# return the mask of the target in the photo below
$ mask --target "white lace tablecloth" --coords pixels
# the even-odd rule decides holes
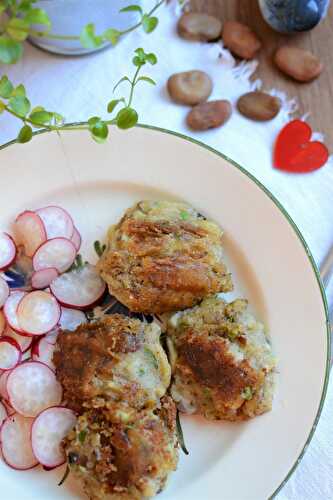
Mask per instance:
[[[33,105],[44,105],[47,109],[60,111],[70,121],[82,120],[94,115],[107,116],[106,105],[111,98],[113,85],[121,76],[134,72],[130,63],[132,51],[138,47],[155,52],[159,60],[158,65],[147,68],[146,72],[157,81],[156,88],[143,83],[134,104],[140,115],[141,122],[159,126],[191,135],[224,153],[242,165],[258,178],[280,201],[290,214],[302,232],[319,266],[333,242],[333,166],[331,162],[319,171],[305,175],[290,175],[272,168],[272,147],[275,138],[282,125],[289,119],[289,113],[296,104],[283,96],[284,106],[278,117],[269,123],[259,124],[247,120],[235,111],[227,125],[220,129],[191,134],[185,125],[186,108],[171,103],[165,89],[165,82],[171,73],[193,69],[201,69],[210,74],[214,81],[213,98],[228,98],[233,104],[239,95],[260,85],[260,82],[250,83],[249,79],[255,68],[255,62],[236,67],[233,58],[218,44],[205,44],[183,41],[175,35],[176,14],[173,5],[160,9],[160,25],[154,33],[148,36],[140,31],[133,32],[115,48],[86,57],[69,58],[49,55],[27,44],[23,61],[6,70],[11,79],[16,83],[24,82]],[[278,500],[328,500],[333,497],[333,385],[331,380],[326,401],[318,427],[305,455],[296,471],[278,496]],[[3,115],[0,118],[0,144],[15,138],[18,128],[16,120]],[[146,4],[151,7],[153,0],[144,0]]]

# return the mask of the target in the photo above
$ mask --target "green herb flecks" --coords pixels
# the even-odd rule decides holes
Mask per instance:
[[[82,432],[81,430],[78,436],[78,439],[81,444],[84,444],[87,434],[87,431],[82,430]]]
[[[98,240],[94,242],[94,249],[98,257],[101,257],[103,254],[106,248],[106,245],[104,244],[102,245]]]
[[[180,213],[180,215],[181,219],[185,221],[189,219],[189,215],[188,212],[187,212],[183,210]]]
[[[251,400],[253,396],[253,391],[251,387],[250,386],[246,386],[241,395],[243,399],[247,400]]]
[[[88,262],[86,261],[84,262],[81,254],[77,254],[77,255],[74,262],[67,272],[70,272],[75,270],[79,270],[83,268]]]
[[[176,420],[176,428],[177,436],[179,443],[180,446],[185,455],[189,455],[189,452],[185,444],[183,432],[180,419],[179,412],[177,409]]]

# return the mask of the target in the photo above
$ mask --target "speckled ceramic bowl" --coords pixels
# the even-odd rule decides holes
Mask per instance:
[[[330,0],[259,0],[259,3],[262,14],[267,23],[275,30],[282,33],[295,33],[310,30],[316,26],[321,20],[326,15]]]

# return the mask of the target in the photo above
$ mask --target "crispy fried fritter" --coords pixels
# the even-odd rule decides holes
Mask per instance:
[[[181,411],[200,414],[210,419],[243,420],[270,410],[273,396],[273,371],[275,363],[263,325],[255,320],[247,311],[247,301],[239,299],[229,304],[217,297],[205,299],[200,305],[190,310],[177,313],[170,318],[168,325],[168,343],[173,377],[171,393]]]
[[[56,351],[53,358],[56,369],[57,377],[64,389],[64,396],[67,406],[77,411],[81,411],[82,407],[97,399],[117,401],[123,400],[135,408],[140,408],[156,405],[165,393],[170,383],[170,367],[165,353],[160,344],[160,328],[155,324],[149,324],[117,314],[113,314],[93,323],[80,325],[75,331],[67,331],[61,332],[58,338]]]
[[[74,430],[68,435],[64,442],[69,465],[72,473],[83,482],[85,492],[91,500],[132,500],[149,498],[155,495],[164,488],[169,473],[177,468],[178,456],[178,448],[175,427],[176,410],[175,405],[171,398],[167,396],[162,399],[160,407],[139,412],[119,403],[109,403],[103,408],[91,408],[81,415]]]
[[[227,270],[222,257],[222,230],[213,222],[207,220],[191,207],[182,203],[159,201],[141,201],[127,211],[119,223],[111,228],[108,235],[107,248],[97,266],[103,279],[107,282],[111,294],[128,307],[131,311],[149,313],[160,313],[179,310],[196,305],[203,297],[219,292],[226,292],[232,289],[231,277]]]

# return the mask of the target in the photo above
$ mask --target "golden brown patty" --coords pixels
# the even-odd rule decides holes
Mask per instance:
[[[273,396],[273,371],[275,363],[263,325],[255,320],[247,311],[247,301],[238,299],[228,304],[217,296],[205,300],[199,305],[190,310],[178,313],[171,317],[168,326],[168,343],[173,377],[171,393],[181,411],[201,414],[210,419],[243,420],[270,410]]]
[[[232,290],[231,278],[222,259],[222,231],[215,223],[207,220],[191,207],[182,203],[159,201],[141,201],[127,211],[119,223],[109,230],[107,248],[97,266],[103,278],[108,284],[110,293],[132,311],[148,313],[159,313],[184,309],[193,306],[205,296]]]
[[[117,314],[114,314],[92,323],[79,326],[76,331],[65,331],[60,333],[57,342],[57,347],[53,360],[55,364],[57,377],[64,389],[64,397],[68,406],[77,411],[81,411],[83,405],[91,404],[91,400],[96,398],[115,401],[125,401],[130,405],[138,409],[155,405],[165,393],[170,383],[170,367],[165,353],[160,344],[160,328],[155,324],[149,324]]]
[[[83,482],[85,492],[91,500],[129,500],[149,498],[155,495],[163,489],[169,473],[176,469],[178,458],[177,440],[175,430],[176,409],[172,399],[166,395],[162,400],[159,408],[138,412],[118,403],[109,404],[103,408],[91,408],[79,417],[76,427],[68,436],[64,442],[69,465],[72,473]]]

